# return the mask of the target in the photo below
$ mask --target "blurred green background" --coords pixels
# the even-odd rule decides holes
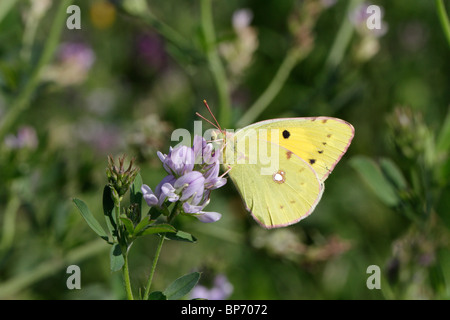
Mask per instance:
[[[108,155],[136,157],[144,182],[153,188],[165,174],[156,152],[168,153],[171,131],[177,128],[192,130],[196,112],[206,115],[202,100],[206,99],[223,127],[238,128],[263,119],[286,117],[329,116],[342,118],[353,124],[357,133],[348,151],[326,183],[326,190],[314,214],[294,226],[273,230],[262,230],[246,211],[232,182],[213,192],[208,210],[223,213],[222,220],[208,225],[187,217],[177,217],[176,226],[197,236],[197,244],[165,241],[152,286],[160,291],[179,276],[195,270],[204,272],[200,283],[209,288],[217,274],[225,275],[233,287],[230,299],[450,299],[450,113],[450,37],[442,26],[438,6],[449,1],[372,1],[383,10],[381,30],[367,29],[367,3],[358,0],[212,1],[156,1],[132,0],[102,1],[1,0],[0,11],[0,299],[124,299],[121,274],[109,271],[109,246],[91,231],[71,201],[74,196],[84,200],[101,222],[101,201]],[[142,287],[147,278],[158,238],[149,236],[137,240],[130,254],[131,280],[135,288]],[[81,290],[66,289],[67,267],[73,263],[81,267]],[[381,289],[367,289],[368,266],[377,265],[381,270]],[[81,29],[69,29],[66,24],[74,12],[65,12],[70,3],[80,7]]]

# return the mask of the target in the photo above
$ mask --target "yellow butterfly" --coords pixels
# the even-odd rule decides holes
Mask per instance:
[[[290,118],[267,120],[250,125],[239,130],[235,133],[221,130],[217,133],[217,138],[225,140],[225,148],[223,152],[223,164],[245,203],[247,209],[258,223],[265,228],[274,228],[287,226],[295,223],[311,214],[320,200],[324,190],[324,182],[347,150],[354,136],[354,127],[344,120],[328,117],[311,117],[309,118]]]

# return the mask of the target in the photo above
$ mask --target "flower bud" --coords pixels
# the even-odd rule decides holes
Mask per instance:
[[[108,166],[106,169],[106,174],[108,179],[108,183],[112,190],[113,195],[115,202],[120,201],[123,196],[127,191],[130,187],[139,171],[139,168],[133,166],[134,159],[131,160],[127,169],[124,169],[124,165],[125,155],[123,155],[122,158],[119,158],[119,166],[116,166],[112,157],[108,155]]]

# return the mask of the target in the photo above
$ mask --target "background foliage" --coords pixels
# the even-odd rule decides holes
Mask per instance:
[[[2,0],[0,10],[0,299],[123,299],[120,273],[109,272],[108,246],[91,232],[71,201],[72,197],[83,198],[95,215],[100,217],[107,155],[118,156],[125,153],[136,158],[144,182],[153,188],[165,174],[155,151],[167,153],[173,128],[192,129],[196,111],[206,114],[201,100],[206,99],[224,127],[237,128],[259,120],[282,117],[333,116],[352,122],[357,132],[349,151],[327,181],[325,194],[312,216],[291,227],[268,231],[259,227],[246,212],[232,182],[216,192],[207,210],[222,212],[224,218],[212,225],[182,216],[175,223],[197,236],[197,244],[167,242],[163,248],[153,285],[161,290],[184,273],[202,271],[201,284],[210,287],[216,274],[225,275],[234,288],[229,299],[450,299],[450,190],[449,41],[439,19],[438,1],[373,1],[383,8],[383,29],[377,33],[366,29],[361,0],[247,1],[102,1]],[[157,239],[150,237],[137,240],[130,259],[131,282],[142,283],[147,277]],[[69,264],[78,264],[82,271],[82,290],[68,290],[66,269]],[[68,30],[66,9],[72,2],[81,8],[81,30]],[[368,290],[366,267],[377,264],[381,269],[381,290]]]

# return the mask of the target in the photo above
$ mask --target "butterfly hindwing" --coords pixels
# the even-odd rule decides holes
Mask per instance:
[[[295,223],[309,215],[314,209],[321,197],[323,190],[323,185],[316,173],[305,161],[284,148],[266,141],[260,141],[259,144],[267,144],[265,148],[276,152],[279,156],[279,160],[276,167],[271,168],[269,172],[262,172],[261,169],[269,169],[267,162],[265,167],[259,163],[254,164],[248,163],[240,163],[229,164],[230,170],[229,174],[245,203],[248,210],[259,224],[266,228],[272,228],[284,226]]]

